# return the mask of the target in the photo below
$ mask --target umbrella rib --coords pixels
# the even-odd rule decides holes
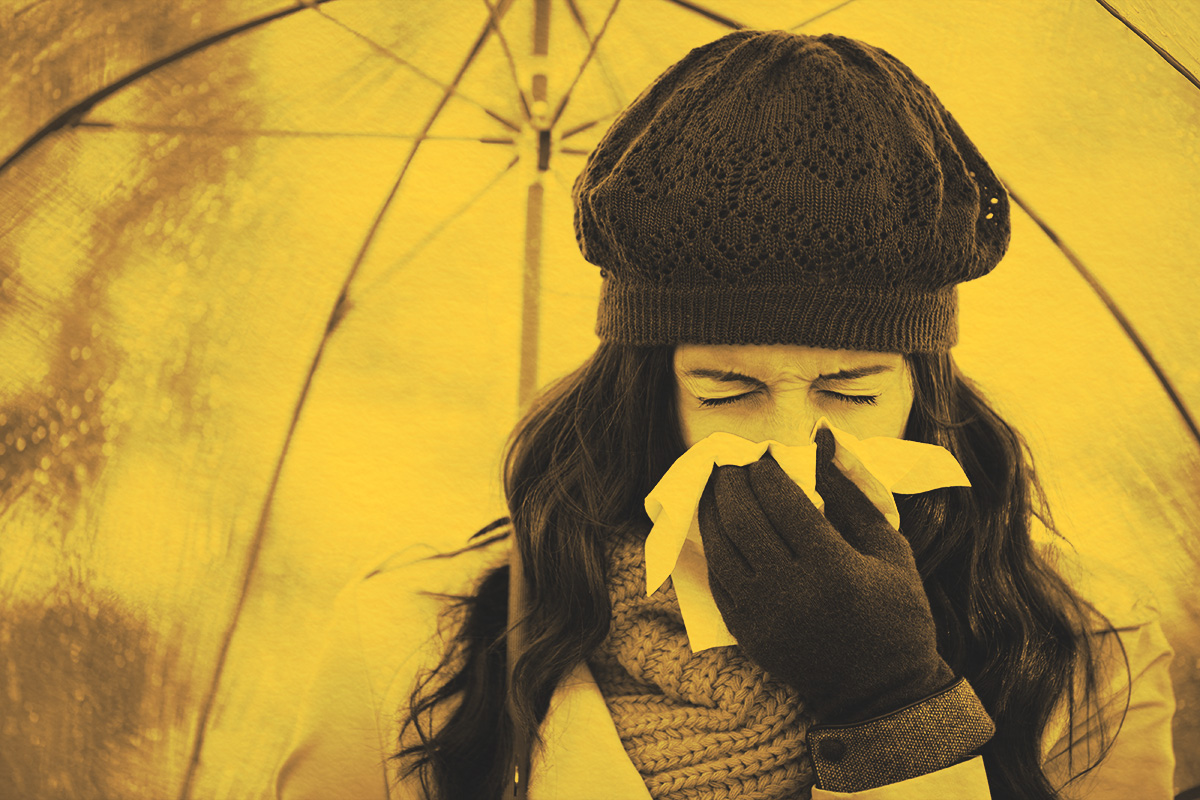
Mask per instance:
[[[1072,249],[1063,242],[1054,230],[1015,193],[1007,182],[1002,181],[1012,199],[1039,227],[1063,254],[1109,311],[1149,366],[1179,414],[1194,440],[1200,445],[1200,428],[1167,375],[1131,322],[1121,310],[1114,299]]]
[[[456,76],[454,83],[449,85],[444,83],[401,56],[393,50],[354,28],[337,19],[322,12],[321,16],[325,19],[365,42],[375,50],[432,83],[444,92],[452,89],[453,94],[479,108],[512,130],[518,132],[522,126],[508,119],[502,114],[470,96],[457,89],[457,82],[462,75]],[[468,57],[473,58],[474,52]]]
[[[604,121],[616,116],[621,112],[615,111],[595,119],[581,123],[561,133],[559,137],[559,141],[564,140],[587,130]]]
[[[844,1],[801,22],[788,29],[791,31],[797,31],[824,17],[842,9],[857,1],[855,0],[844,0]]]
[[[1113,7],[1107,0],[1097,0],[1100,6],[1140,38],[1171,66],[1196,87],[1200,90],[1200,80],[1168,51],[1150,37]]]
[[[295,5],[249,20],[234,27],[208,36],[141,67],[94,92],[56,116],[33,134],[0,164],[0,175],[22,156],[49,135],[67,126],[78,122],[93,106],[137,80],[156,70],[236,35],[304,10],[305,6]],[[329,2],[332,0],[312,0],[312,2]]]
[[[509,69],[509,73],[521,104],[524,115],[527,120],[532,116],[529,103],[521,85],[516,63],[500,24],[501,21],[496,9],[491,0],[482,0],[488,10],[490,20],[505,57]]]
[[[705,8],[690,0],[667,0],[665,1],[696,13],[717,23],[736,30],[746,29],[747,26],[731,18],[709,9]]]
[[[43,4],[49,0],[32,0],[32,1],[18,9],[13,14],[13,18],[17,18],[36,7]]]
[[[612,94],[616,99],[619,107],[624,108],[627,104],[624,94],[618,86],[605,62],[601,57],[597,56],[597,62],[600,66],[602,75]],[[592,37],[585,20],[575,0],[566,0],[567,6],[573,20],[584,36],[590,42]]]
[[[574,21],[590,42],[592,38],[581,12],[578,7],[576,0],[566,0],[567,7]]]
[[[266,536],[267,524],[286,458],[296,433],[301,415],[328,342],[349,309],[348,292],[385,217],[424,139],[453,94],[457,85],[486,41],[491,29],[490,23],[482,30],[451,84],[444,90],[442,98],[425,123],[420,134],[413,143],[387,196],[376,214],[344,280],[300,389],[280,452],[275,464],[248,549],[248,554],[238,595],[230,622],[225,631],[217,657],[212,679],[200,709],[196,735],[179,796],[180,800],[187,800],[197,771],[208,725],[222,679],[230,648],[252,585],[259,556]]]
[[[366,298],[380,286],[391,280],[395,273],[407,265],[454,221],[464,214],[499,182],[520,160],[519,154],[513,158],[496,176],[458,208],[440,222],[430,232],[395,261],[389,268],[361,290],[356,290],[351,301],[360,296]],[[360,301],[356,304],[361,306],[364,301]]]
[[[118,123],[101,120],[89,120],[78,123],[76,127],[118,132],[129,131],[144,133],[182,133],[198,135],[231,136],[268,136],[310,138],[373,138],[409,141],[417,138],[418,134],[407,134],[352,131],[295,131],[283,129],[240,129],[204,127],[181,125],[149,125],[137,123]],[[474,142],[494,144],[514,144],[516,140],[506,137],[437,136],[425,136],[425,140]]]
[[[590,41],[589,49],[573,79],[564,93],[551,120],[549,127],[553,128],[563,114],[572,94],[588,65],[594,56],[600,41],[602,40],[615,13],[620,4],[621,0],[614,0],[595,38]]]

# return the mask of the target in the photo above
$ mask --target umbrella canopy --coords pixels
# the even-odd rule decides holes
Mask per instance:
[[[1064,533],[1083,551],[1123,565],[1155,588],[1176,651],[1178,787],[1200,785],[1200,602],[1197,591],[1200,465],[1197,283],[1188,277],[1200,223],[1200,95],[1196,6],[1128,2],[1010,3],[873,0],[770,2],[634,0],[490,0],[468,3],[333,0],[295,5],[264,0],[103,4],[46,0],[0,11],[11,80],[0,94],[0,601],[1,605],[0,796],[264,797],[338,587],[386,555],[448,548],[505,510],[496,479],[502,442],[529,396],[590,353],[599,275],[574,249],[568,187],[607,124],[655,75],[690,49],[739,26],[851,35],[890,50],[933,86],[1018,200],[1010,255],[992,275],[963,287],[960,362],[1031,441]]]

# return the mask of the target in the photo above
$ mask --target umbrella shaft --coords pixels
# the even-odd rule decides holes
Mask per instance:
[[[537,387],[540,303],[540,285],[544,192],[541,182],[535,182],[530,185],[527,197],[526,227],[522,289],[522,312],[518,394],[519,406],[523,412]]]

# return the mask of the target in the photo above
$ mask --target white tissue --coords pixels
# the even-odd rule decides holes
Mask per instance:
[[[717,432],[695,444],[676,461],[645,499],[645,510],[654,524],[645,544],[647,595],[659,589],[668,576],[672,578],[692,652],[737,643],[725,625],[710,591],[697,514],[699,501],[714,466],[751,464],[768,451],[820,511],[825,503],[815,489],[816,442],[800,446],[788,446],[775,441],[753,442],[729,433]],[[878,508],[891,525],[899,529],[900,517],[892,493],[913,494],[948,486],[970,486],[969,480],[951,452],[939,446],[888,437],[874,437],[863,440],[832,426],[823,416],[815,425],[810,440],[821,427],[830,428],[836,443],[835,462]]]

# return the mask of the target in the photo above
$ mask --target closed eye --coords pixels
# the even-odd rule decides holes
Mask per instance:
[[[733,403],[756,394],[759,392],[751,392],[740,395],[718,398],[698,398],[702,407],[713,407]]]
[[[876,405],[878,396],[864,395],[848,395],[827,390],[823,390],[822,393],[838,400],[861,405]]]
[[[858,405],[877,405],[878,395],[849,395],[822,389],[821,394],[842,402],[846,402]],[[761,392],[756,391],[733,396],[718,398],[698,398],[702,407],[714,407],[733,403],[756,395]]]

